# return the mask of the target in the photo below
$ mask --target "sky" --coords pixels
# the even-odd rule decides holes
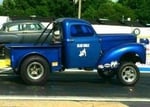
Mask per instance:
[[[4,0],[0,0],[0,4],[2,4],[2,1]]]
[[[113,2],[117,2],[119,0],[112,0]]]

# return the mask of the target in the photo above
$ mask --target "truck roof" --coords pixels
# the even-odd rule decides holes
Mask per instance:
[[[73,22],[82,23],[89,24],[91,23],[87,21],[82,19],[74,18],[59,18],[54,21],[56,22]]]

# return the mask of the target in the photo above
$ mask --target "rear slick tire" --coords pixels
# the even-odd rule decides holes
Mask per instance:
[[[35,85],[41,85],[45,84],[49,76],[50,71],[47,61],[43,58],[39,56],[34,56],[36,55],[28,57],[23,61],[23,62],[21,66],[21,71],[20,73],[21,77],[26,84]]]

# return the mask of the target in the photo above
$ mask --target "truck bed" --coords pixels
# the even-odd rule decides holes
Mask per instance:
[[[9,53],[8,57],[9,55],[11,62],[11,67],[17,69],[19,69],[19,65],[21,61],[25,58],[30,55],[37,55],[41,56],[47,60],[51,67],[52,72],[53,71],[55,70],[55,71],[60,69],[61,67],[61,46],[60,44],[56,45],[55,43],[55,45],[45,44],[41,45],[29,44],[12,44],[14,45],[10,44],[12,45],[6,45],[5,49],[7,53]],[[57,61],[58,65],[57,66],[52,63],[56,63]]]

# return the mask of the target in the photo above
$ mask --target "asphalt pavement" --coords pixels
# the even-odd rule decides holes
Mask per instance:
[[[96,72],[89,72],[85,71],[81,72],[72,72],[66,71],[68,72],[61,72],[51,73],[51,74],[48,81],[45,85],[41,86],[33,86],[24,84],[20,77],[10,72],[5,72],[0,74],[0,99],[14,99],[12,100],[20,99],[24,99],[31,100],[35,99],[40,100],[61,100],[69,101],[67,100],[76,101],[98,101],[117,102],[123,102],[123,104],[133,107],[141,107],[141,105],[143,105],[142,107],[145,107],[150,106],[150,74],[148,73],[142,73],[140,79],[136,85],[134,86],[124,86],[119,83],[116,79],[107,80],[107,81],[102,79],[98,76]]]

